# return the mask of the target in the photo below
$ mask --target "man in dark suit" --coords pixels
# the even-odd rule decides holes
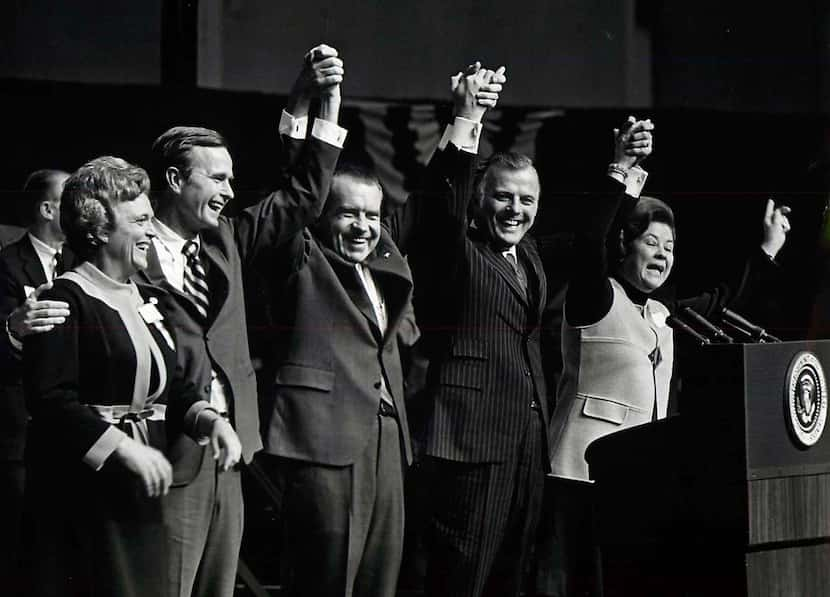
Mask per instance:
[[[417,336],[411,305],[412,283],[407,264],[380,224],[382,190],[377,178],[365,168],[350,165],[336,172],[324,213],[315,227],[298,228],[273,255],[261,261],[256,285],[266,289],[258,301],[268,312],[251,317],[259,331],[270,337],[270,350],[261,354],[264,364],[263,418],[265,451],[283,497],[285,584],[290,595],[349,595],[371,597],[394,597],[403,546],[403,473],[412,457],[403,393],[403,373],[399,345],[412,346]]]
[[[475,64],[452,79],[456,119],[445,135],[429,168],[431,192],[414,196],[389,221],[390,229],[409,259],[415,282],[415,308],[423,334],[423,349],[430,360],[426,390],[429,400],[421,433],[433,504],[427,539],[428,554],[426,592],[433,596],[519,595],[523,570],[539,514],[544,476],[549,464],[546,455],[547,395],[540,343],[547,292],[546,280],[535,244],[526,234],[537,214],[540,187],[537,174],[529,158],[516,154],[496,154],[490,159],[477,186],[473,179],[481,120],[487,107],[496,103],[504,70],[488,71]],[[472,223],[470,219],[470,201],[474,198]]]
[[[176,332],[180,359],[190,377],[201,380],[200,387],[213,408],[231,421],[241,441],[243,460],[247,463],[261,446],[254,372],[248,350],[242,272],[247,263],[294,232],[298,220],[303,225],[316,219],[328,190],[345,133],[336,123],[340,104],[339,87],[344,69],[335,49],[322,45],[309,52],[279,126],[292,160],[282,174],[281,187],[247,212],[245,217],[235,221],[219,214],[232,197],[233,162],[224,140],[216,131],[193,127],[173,127],[154,142],[154,185],[158,202],[154,238],[145,279],[172,292],[178,306],[168,316]],[[172,596],[232,596],[243,526],[242,497],[239,470],[224,471],[194,443],[182,436],[170,453],[176,483],[165,502],[165,519],[171,534],[171,566],[168,573]],[[305,139],[308,109],[312,92],[320,96],[320,111],[309,140]]]
[[[69,174],[58,170],[39,170],[29,176],[24,186],[24,197],[31,222],[25,235],[0,253],[0,316],[6,327],[0,335],[0,538],[0,586],[11,587],[19,554],[19,538],[25,476],[23,460],[27,419],[21,380],[21,360],[22,340],[27,335],[49,331],[54,325],[62,323],[68,314],[66,303],[55,301],[40,301],[37,297],[40,292],[51,286],[51,280],[63,270],[66,261],[71,265],[72,257],[62,250],[64,236],[61,230],[59,214],[63,185]]]

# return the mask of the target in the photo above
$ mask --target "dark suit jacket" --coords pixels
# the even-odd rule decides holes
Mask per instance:
[[[22,365],[19,353],[11,346],[4,326],[0,333],[0,459],[21,460],[25,444],[25,434],[27,415],[23,395],[21,378],[22,374]],[[4,323],[12,311],[22,304],[27,298],[25,287],[36,288],[47,282],[41,263],[27,234],[16,242],[6,247],[0,254],[0,321]],[[73,266],[73,258],[69,249],[64,249],[64,260],[68,267]]]
[[[385,300],[388,317],[387,333],[381,334],[370,302],[354,266],[320,243],[309,229],[297,233],[280,251],[281,256],[263,261],[259,276],[264,289],[269,277],[273,281],[260,296],[252,322],[270,341],[269,350],[263,353],[262,392],[265,450],[270,454],[327,465],[349,465],[358,458],[377,429],[381,376],[385,377],[399,417],[402,447],[407,463],[411,462],[411,448],[404,400],[400,345],[412,345],[417,335],[411,308],[412,282],[407,264],[387,234],[383,233],[375,251],[365,262]]]
[[[526,430],[531,401],[539,401],[547,424],[547,392],[540,346],[543,316],[548,297],[545,275],[534,241],[526,236],[517,246],[517,254],[528,275],[528,298],[523,294],[510,263],[490,246],[481,231],[468,227],[468,206],[473,190],[473,173],[477,157],[458,150],[451,144],[436,153],[428,169],[428,192],[410,197],[406,205],[386,219],[386,225],[409,259],[415,282],[415,311],[423,336],[424,349],[430,361],[427,379],[429,402],[421,438],[427,455],[463,462],[501,462],[515,451]]]
[[[284,139],[288,144],[300,145],[301,158],[283,172],[281,188],[245,212],[236,220],[221,216],[218,228],[201,232],[201,257],[207,269],[210,295],[210,311],[207,326],[203,326],[195,306],[191,299],[168,283],[164,277],[155,250],[150,251],[148,268],[138,274],[139,278],[167,289],[176,299],[177,308],[170,309],[168,316],[176,332],[180,365],[186,378],[197,380],[205,399],[210,397],[211,370],[215,368],[223,374],[228,383],[227,387],[231,421],[242,443],[244,461],[249,462],[262,445],[257,404],[256,381],[248,346],[242,276],[243,268],[263,252],[284,241],[285,237],[295,232],[299,217],[302,226],[319,215],[323,199],[327,196],[339,149],[312,137],[306,141]],[[195,451],[197,445],[184,436],[181,441]],[[189,470],[193,459],[183,455],[184,464]],[[178,481],[184,480],[181,473],[173,471]],[[170,457],[176,467],[177,456]]]

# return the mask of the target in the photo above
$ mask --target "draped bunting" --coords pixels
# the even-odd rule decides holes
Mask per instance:
[[[397,204],[404,202],[408,194],[417,188],[423,170],[437,146],[445,125],[451,118],[449,107],[443,104],[427,103],[402,103],[371,101],[351,101],[345,103],[343,122],[350,131],[344,155],[347,159],[358,159],[370,162],[375,168],[384,187],[386,198]],[[480,155],[487,156],[496,151],[516,151],[535,158],[537,135],[547,120],[563,116],[565,111],[552,109],[497,109],[489,111],[484,124],[479,151]]]

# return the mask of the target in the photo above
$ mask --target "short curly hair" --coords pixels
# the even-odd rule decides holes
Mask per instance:
[[[150,180],[145,170],[120,158],[111,156],[103,156],[87,162],[67,179],[62,196],[61,215],[61,224],[68,245],[81,260],[89,260],[103,243],[101,239],[105,232],[111,230],[114,222],[113,206],[120,203],[134,200],[142,194],[148,194],[150,189]]]

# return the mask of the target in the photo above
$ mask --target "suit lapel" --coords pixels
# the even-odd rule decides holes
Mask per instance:
[[[516,296],[523,304],[528,305],[528,297],[520,285],[513,267],[501,253],[493,249],[487,242],[483,243],[481,253],[497,272],[505,281]]]
[[[530,305],[536,315],[537,321],[541,321],[543,311],[546,300],[546,286],[544,274],[542,267],[541,261],[532,244],[524,237],[517,247],[517,252],[528,274],[528,290]]]
[[[324,253],[344,289],[353,303],[368,322],[372,333],[376,340],[382,340],[379,326],[370,300],[356,269],[355,265],[345,261],[327,247],[323,247]]]
[[[408,266],[387,237],[384,230],[377,248],[364,264],[371,271],[375,284],[384,300],[388,317],[386,339],[390,337],[388,331],[395,328],[402,314],[406,299],[412,283],[402,272],[408,272]],[[347,262],[326,246],[321,245],[323,252],[351,300],[368,322],[372,333],[380,345],[385,339],[381,331],[372,305],[354,264]]]
[[[402,257],[383,237],[375,253],[366,263],[372,273],[376,284],[383,296],[386,306],[388,321],[386,331],[396,329],[399,320],[403,313],[407,298],[412,287],[412,281],[400,272],[408,272],[408,266]]]
[[[39,258],[31,241],[27,235],[23,237],[20,245],[20,252],[21,266],[24,273],[27,277],[30,284],[35,288],[47,282],[46,276]]]
[[[159,260],[155,245],[151,243],[148,253],[148,267],[137,273],[137,280],[148,284],[162,288],[175,296],[177,301],[190,315],[196,321],[200,321],[201,317],[194,303],[190,297],[169,283],[164,274]]]
[[[226,257],[218,248],[215,243],[210,242],[208,235],[202,235],[201,240],[201,245],[202,253],[209,260],[208,282],[210,297],[210,309],[209,318],[211,322],[217,317],[226,304],[229,291],[230,267]]]

